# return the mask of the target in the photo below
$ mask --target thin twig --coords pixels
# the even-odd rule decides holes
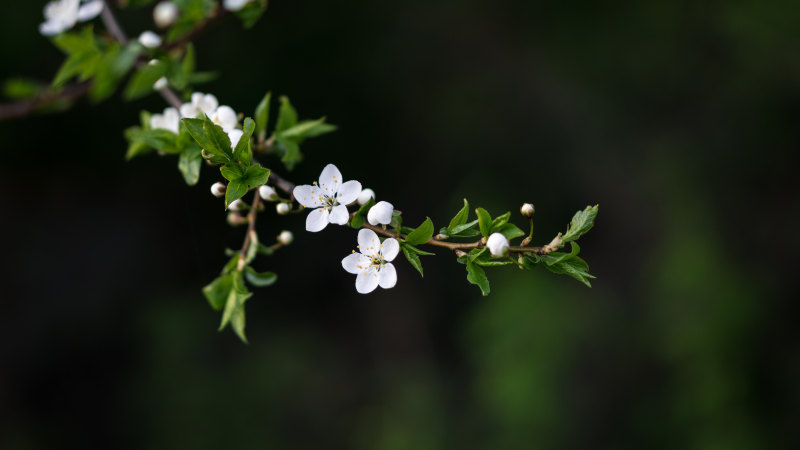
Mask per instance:
[[[28,116],[49,105],[63,101],[71,102],[87,94],[91,87],[90,82],[82,82],[68,85],[57,91],[47,91],[32,98],[18,101],[0,104],[0,121]]]
[[[108,0],[103,0],[104,6],[101,17],[107,29],[111,35],[123,45],[127,45],[128,39],[124,31],[116,19],[112,11]]]
[[[250,246],[253,242],[252,236],[255,234],[255,228],[260,202],[260,197],[257,190],[254,190],[254,199],[249,212],[247,216],[248,220],[248,229],[246,235],[239,257],[238,270],[242,270],[244,267],[246,256]]]

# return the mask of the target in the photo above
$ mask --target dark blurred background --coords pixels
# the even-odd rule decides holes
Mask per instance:
[[[402,260],[397,288],[360,296],[339,262],[355,245],[355,232],[336,226],[314,235],[303,231],[304,215],[283,218],[270,214],[258,223],[264,241],[288,228],[296,232],[296,243],[256,266],[279,273],[278,285],[259,290],[247,304],[249,345],[242,345],[231,331],[216,332],[220,315],[210,309],[200,291],[224,265],[223,248],[241,246],[242,230],[227,227],[221,204],[207,190],[220,177],[206,167],[196,188],[186,187],[172,158],[145,157],[125,163],[122,129],[137,122],[139,110],[161,111],[165,105],[156,95],[127,105],[117,96],[97,106],[82,102],[70,112],[0,123],[0,229],[3,237],[0,339],[0,448],[385,449],[787,449],[800,447],[800,368],[796,268],[798,208],[795,154],[800,143],[800,25],[795,1],[576,2],[415,0],[400,2],[273,1],[259,25],[246,32],[235,19],[225,21],[197,40],[199,70],[221,70],[219,79],[198,89],[249,115],[266,90],[290,97],[304,119],[326,115],[341,130],[305,144],[306,161],[287,177],[309,183],[329,161],[403,210],[406,222],[419,223],[427,214],[441,227],[460,208],[463,197],[495,214],[510,210],[520,226],[519,205],[527,200],[537,206],[537,243],[545,243],[587,204],[601,204],[596,226],[580,243],[596,279],[592,288],[542,270],[488,269],[493,293],[487,298],[465,280],[465,268],[444,252],[424,259],[425,279]],[[17,2],[0,17],[1,79],[23,75],[49,79],[62,61],[61,53],[37,33],[43,2]],[[152,27],[149,8],[120,17],[131,36]]]

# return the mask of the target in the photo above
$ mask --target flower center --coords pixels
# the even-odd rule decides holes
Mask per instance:
[[[329,211],[333,209],[333,207],[338,206],[339,204],[335,196],[333,197],[326,195],[328,194],[323,194],[323,201],[327,210]]]

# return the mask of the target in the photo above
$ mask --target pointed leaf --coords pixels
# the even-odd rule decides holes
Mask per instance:
[[[434,228],[433,224],[429,216],[422,224],[409,234],[407,236],[404,241],[409,245],[413,245],[422,244],[430,240],[433,234]]]
[[[258,105],[257,105],[254,116],[255,116],[256,131],[257,133],[266,132],[268,122],[269,114],[269,110],[271,99],[271,92],[267,92],[267,93]]]

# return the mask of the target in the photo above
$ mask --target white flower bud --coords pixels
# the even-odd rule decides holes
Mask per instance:
[[[159,64],[160,61],[157,59],[150,59],[147,64],[151,66],[155,66],[155,65]]]
[[[288,213],[290,209],[290,206],[286,203],[283,203],[283,202],[276,205],[276,210],[279,215],[284,215]]]
[[[225,195],[226,191],[227,188],[225,184],[220,182],[215,182],[211,187],[211,193],[216,197],[222,197]]]
[[[239,211],[245,208],[247,206],[246,205],[241,199],[237,199],[232,202],[228,207],[229,210],[235,211]]]
[[[530,203],[524,203],[521,207],[520,211],[521,213],[524,217],[529,218],[533,216],[535,209],[534,210],[534,205]]]
[[[137,41],[143,46],[147,48],[155,48],[160,46],[162,42],[161,38],[157,34],[153,32],[148,30],[141,33]]]
[[[224,0],[223,3],[224,8],[230,11],[237,11],[241,10],[244,6],[252,0]]]
[[[160,90],[166,88],[168,85],[168,81],[166,77],[161,77],[155,81],[154,86],[153,86],[155,90]]]
[[[293,233],[289,231],[285,230],[278,235],[277,240],[280,244],[284,245],[288,245],[292,243],[293,239]]]
[[[393,211],[393,205],[385,201],[380,201],[369,209],[367,216],[367,219],[370,224],[374,226],[380,224],[390,224],[391,222]]]
[[[374,199],[375,198],[375,194],[373,190],[368,188],[367,189],[363,189],[357,198],[357,201],[359,205],[363,205],[367,203],[370,199]]]
[[[160,28],[166,28],[172,25],[177,19],[179,12],[177,5],[170,1],[162,1],[156,5],[153,11],[153,19],[156,25]]]
[[[258,192],[261,198],[266,201],[272,201],[277,200],[278,197],[276,192],[271,186],[265,185],[259,186]]]
[[[506,256],[508,252],[509,245],[510,245],[508,240],[503,234],[499,233],[492,233],[489,237],[487,241],[486,245],[489,250],[492,257],[499,257]]]
[[[549,244],[545,245],[542,249],[544,253],[549,253],[557,250],[561,247],[562,243],[562,235],[563,234],[559,233],[558,234]]]

